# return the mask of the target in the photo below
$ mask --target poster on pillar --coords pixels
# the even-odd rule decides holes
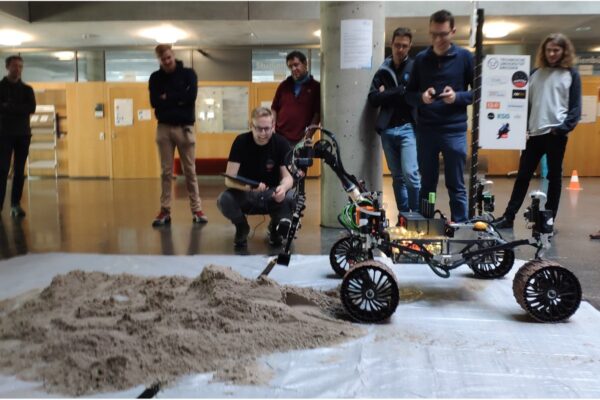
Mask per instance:
[[[480,136],[479,141],[482,149],[524,149],[526,140],[528,108],[528,97],[530,62],[530,55],[487,55],[483,61],[480,112],[479,118]]]
[[[340,48],[340,69],[372,69],[373,42],[373,20],[351,19],[341,21]]]

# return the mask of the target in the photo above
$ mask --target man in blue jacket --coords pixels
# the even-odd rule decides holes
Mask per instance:
[[[467,222],[468,216],[467,193],[463,177],[467,152],[466,134],[467,128],[467,105],[472,103],[473,97],[469,87],[473,85],[474,63],[473,57],[469,51],[454,45],[452,40],[456,32],[453,15],[448,10],[440,10],[430,16],[429,32],[433,45],[421,52],[415,58],[412,75],[407,88],[407,101],[416,108],[416,123],[418,156],[421,175],[421,199],[427,199],[429,192],[436,192],[439,175],[439,152],[444,156],[445,180],[450,199],[451,219],[455,222]]]
[[[412,34],[408,28],[397,28],[393,33],[391,43],[392,55],[385,60],[373,78],[368,96],[369,103],[374,107],[380,107],[375,129],[380,134],[383,148],[388,166],[392,175],[394,194],[398,211],[419,211],[419,193],[421,185],[418,167],[416,141],[413,125],[412,108],[405,102],[406,85],[409,80],[413,64],[413,60],[408,56],[412,40]]]
[[[160,156],[162,189],[160,201],[162,208],[152,224],[155,228],[171,224],[170,212],[174,154],[175,147],[177,147],[186,182],[193,219],[193,223],[206,223],[207,219],[202,210],[195,168],[195,103],[197,95],[197,77],[194,70],[184,67],[182,62],[175,59],[171,45],[162,44],[155,47],[155,52],[160,64],[160,69],[152,73],[149,80],[150,101],[158,121],[156,140]]]

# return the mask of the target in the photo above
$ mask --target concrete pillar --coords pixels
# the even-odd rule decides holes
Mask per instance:
[[[367,104],[367,97],[372,77],[384,59],[385,16],[383,2],[322,2],[320,15],[321,21],[321,46],[322,58],[321,79],[322,101],[322,126],[334,133],[340,145],[342,161],[348,172],[365,181],[369,191],[382,190],[381,146],[380,139],[374,130],[375,118],[375,110]],[[341,21],[347,19],[368,19],[373,21],[373,55],[371,69],[340,69],[340,35]],[[340,227],[337,216],[347,202],[347,196],[335,174],[325,164],[322,169],[321,184],[321,225],[327,227]]]

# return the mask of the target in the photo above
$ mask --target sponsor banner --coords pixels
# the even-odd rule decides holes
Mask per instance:
[[[530,62],[530,56],[514,55],[487,55],[484,60],[482,67],[482,81],[479,123],[480,127],[480,146],[485,149],[525,149],[527,122],[527,114]]]

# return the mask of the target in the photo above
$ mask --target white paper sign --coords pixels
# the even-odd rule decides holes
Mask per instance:
[[[350,19],[352,20],[341,20],[340,45],[340,69],[371,69],[372,65],[373,41],[373,20]]]
[[[149,109],[139,109],[137,112],[138,117],[138,121],[146,121],[151,120],[151,110]]]
[[[115,121],[115,126],[129,126],[133,125],[133,100],[129,98],[129,99],[114,99]]]
[[[579,65],[578,68],[580,75],[593,75],[593,65]]]
[[[530,62],[530,56],[520,55],[489,55],[484,58],[482,69],[482,84],[479,122],[480,130],[480,146],[485,149],[524,149],[526,141],[528,106],[528,97]]]
[[[597,100],[596,96],[582,96],[582,110],[580,123],[596,123]]]

